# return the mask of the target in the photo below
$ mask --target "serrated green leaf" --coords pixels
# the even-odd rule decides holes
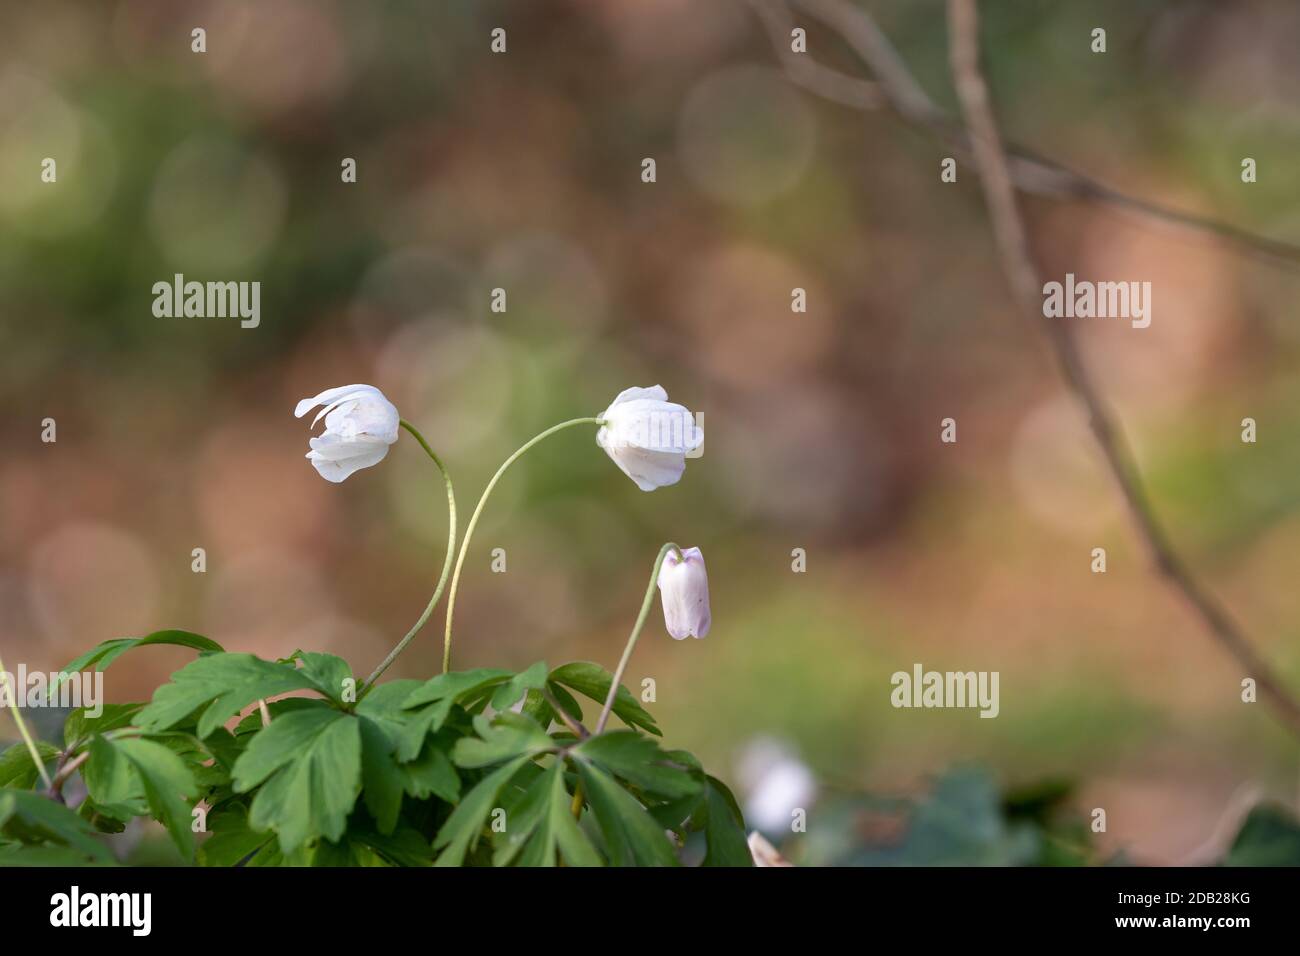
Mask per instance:
[[[397,823],[407,782],[406,776],[394,756],[396,745],[392,739],[376,721],[366,717],[359,717],[362,757],[363,799],[380,832],[384,834],[392,833]]]
[[[445,752],[429,743],[416,760],[400,765],[406,779],[405,791],[420,800],[434,795],[448,803],[457,803],[460,795],[460,779],[451,761]]]
[[[197,724],[197,735],[204,738],[254,701],[296,690],[314,689],[322,692],[307,675],[289,665],[265,661],[248,654],[221,653],[200,657],[172,675],[172,681],[157,689],[151,702],[138,714],[137,723],[147,730],[158,731],[172,727],[201,707],[207,705]]]
[[[73,850],[83,859],[106,862],[112,859],[107,847],[96,839],[92,828],[73,811],[41,794],[23,790],[0,789],[0,834],[26,844],[54,843],[65,845]]]
[[[550,680],[568,687],[594,700],[603,706],[612,682],[612,675],[599,665],[589,662],[576,662],[561,666],[550,673]],[[615,697],[613,713],[630,726],[639,727],[656,736],[663,736],[652,716],[642,708],[625,686],[620,685]]]
[[[335,709],[332,703],[326,699],[315,697],[287,697],[267,701],[267,710],[272,720],[287,713],[308,709],[325,710]],[[237,739],[248,738],[262,730],[266,724],[260,706],[254,708],[234,726],[233,733]],[[218,734],[225,728],[218,728],[206,737]]]
[[[494,710],[500,712],[508,710],[531,690],[539,690],[546,685],[547,678],[547,667],[545,661],[539,661],[514,676],[496,689],[491,699],[491,705]]]
[[[350,839],[345,838],[336,842],[321,839],[309,853],[310,867],[356,867],[364,865],[355,846]]]
[[[462,799],[436,836],[433,845],[434,850],[443,850],[434,864],[440,867],[461,865],[467,852],[476,844],[485,821],[493,809],[500,791],[530,759],[527,754],[515,758],[492,772],[477,783]]]
[[[202,635],[179,629],[167,629],[151,633],[141,638],[119,638],[106,641],[67,664],[59,673],[68,675],[92,667],[97,671],[102,671],[125,652],[136,647],[163,644],[188,647],[203,652],[223,652],[221,645]],[[52,698],[62,682],[60,678],[51,683],[49,694]]]
[[[528,867],[554,867],[558,861],[557,850],[568,866],[600,866],[603,862],[588,838],[578,826],[571,813],[571,797],[564,784],[563,762],[558,760],[529,786],[523,797],[508,815],[507,829],[498,842],[493,863],[498,866],[513,864]]]
[[[410,694],[403,705],[408,708],[418,707],[428,703],[447,699],[456,700],[464,700],[510,679],[514,675],[511,671],[495,668],[479,668],[474,670],[447,673],[438,675],[423,684]]]
[[[594,764],[580,760],[577,765],[589,805],[604,838],[611,863],[616,866],[677,866],[678,862],[672,847],[661,827],[634,796],[619,785],[616,780]]]
[[[232,784],[235,792],[245,793],[261,785],[250,807],[249,826],[256,830],[275,830],[283,853],[291,855],[309,840],[320,837],[338,841],[361,790],[362,769],[360,720],[329,708],[294,711],[274,720],[269,727],[258,733],[235,764]]]
[[[11,787],[19,789],[32,789],[39,777],[39,772],[25,743],[20,742],[12,745],[0,753],[0,787]],[[51,774],[59,756],[58,748],[42,741],[36,741],[36,748],[42,762]]]
[[[192,801],[197,797],[198,791],[191,773],[179,756],[162,744],[139,738],[122,738],[112,743],[132,765],[141,779],[146,799],[153,814],[163,825],[184,857],[189,860],[193,856]]]
[[[70,750],[94,733],[101,734],[130,725],[135,716],[146,705],[141,702],[121,704],[103,704],[101,713],[97,716],[90,716],[84,707],[72,710],[65,719],[63,731],[65,746]]]
[[[200,865],[208,867],[233,867],[272,845],[275,839],[274,834],[268,831],[256,831],[248,826],[247,807],[237,804],[233,804],[210,815],[207,822],[210,835],[198,848],[197,859]]]
[[[305,652],[300,655],[302,665],[299,670],[324,694],[330,699],[340,704],[344,703],[345,690],[349,687],[355,692],[356,684],[350,665],[341,658],[330,654],[311,652]]]
[[[701,782],[685,770],[671,765],[655,741],[632,730],[611,731],[588,738],[576,746],[573,751],[575,757],[593,761],[608,771],[651,793],[671,799],[700,794],[702,787]]]
[[[37,845],[19,844],[0,846],[0,867],[56,867],[117,866],[116,862],[111,857],[89,860],[82,854],[70,847],[49,844]]]
[[[474,726],[479,738],[466,737],[457,741],[452,753],[452,758],[456,765],[465,768],[480,768],[494,765],[521,755],[531,756],[555,749],[555,742],[531,717],[506,711],[491,721],[482,716],[474,717]]]
[[[706,798],[707,814],[705,833],[707,850],[702,865],[709,867],[753,867],[753,859],[745,833],[743,816],[735,799],[725,784],[710,775],[706,778],[707,790]]]
[[[400,762],[408,762],[416,758],[421,751],[430,735],[438,732],[445,724],[456,704],[455,699],[448,697],[416,710],[408,711],[408,720],[400,732],[397,755]]]
[[[142,781],[125,755],[110,741],[96,734],[87,744],[88,759],[82,769],[82,776],[90,799],[94,801],[97,810],[119,820],[125,820],[148,813],[148,806]]]
[[[428,840],[419,832],[408,826],[399,826],[392,834],[386,835],[364,827],[355,828],[349,831],[349,835],[354,841],[367,847],[392,865],[408,867],[427,867],[432,865],[433,859]]]
[[[411,713],[405,710],[405,701],[423,682],[410,679],[393,681],[376,686],[363,697],[356,705],[355,712],[367,717],[381,725],[395,739],[410,718]]]

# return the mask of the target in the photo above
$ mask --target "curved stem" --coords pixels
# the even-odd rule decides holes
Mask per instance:
[[[653,599],[662,565],[669,552],[675,552],[680,560],[682,556],[679,546],[669,541],[662,547],[655,561],[640,611],[621,659],[613,676],[610,688],[594,733],[599,734],[603,731],[609,718],[621,681],[649,612]]]
[[[50,785],[50,790],[56,797],[60,796],[62,787],[66,780],[88,760],[90,753],[87,749],[68,762],[58,771]]]
[[[432,460],[442,475],[446,488],[448,504],[449,526],[447,550],[440,576],[433,594],[420,617],[408,632],[367,679],[357,698],[358,702],[368,693],[378,679],[404,650],[426,623],[440,600],[447,581],[456,540],[456,508],[452,481],[445,466],[418,430],[405,420],[400,420],[400,425],[412,435]]]
[[[47,790],[51,789],[52,784],[34,740],[22,715],[18,700],[18,689],[0,659],[0,680],[4,681],[9,687],[14,721],[25,744],[31,756],[42,781]]]
[[[551,435],[570,427],[583,424],[603,425],[604,421],[596,416],[569,420],[548,428],[524,444],[504,461],[487,485],[472,514],[460,547],[451,581],[446,619],[444,643],[443,673],[450,671],[454,607],[457,595],[459,579],[470,541],[485,504],[496,484],[508,468],[529,449]]]

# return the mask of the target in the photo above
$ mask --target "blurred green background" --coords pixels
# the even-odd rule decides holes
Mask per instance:
[[[1145,862],[1183,862],[1214,835],[1244,789],[1296,802],[1296,749],[1259,705],[1240,703],[1241,674],[1147,571],[1082,421],[1063,393],[1039,334],[1013,312],[971,168],[941,184],[942,146],[887,113],[861,113],[809,97],[783,78],[761,24],[742,0],[556,0],[552,2],[4,2],[0,54],[0,646],[10,668],[55,669],[99,641],[174,625],[271,658],[301,647],[340,654],[365,674],[421,612],[442,563],[446,515],[436,472],[406,436],[380,466],[330,486],[304,460],[309,435],[293,404],[331,385],[378,385],[450,464],[464,514],[505,455],[552,422],[600,412],[623,387],[658,384],[704,418],[707,446],[677,486],[644,495],[578,430],[547,440],[501,483],[475,536],[458,607],[457,666],[617,661],[661,542],[701,547],[709,562],[714,628],[705,641],[670,641],[656,613],[628,677],[654,677],[664,733],[746,791],[756,786],[754,740],[773,739],[812,768],[818,800],[838,792],[918,793],[953,763],[977,762],[1007,787],[1048,777],[1077,780],[1076,809],[1108,808],[1101,846]],[[1190,234],[1092,205],[1026,202],[1035,247],[1049,275],[1153,283],[1153,324],[1080,323],[1081,347],[1125,424],[1175,544],[1299,688],[1296,570],[1300,567],[1300,277]],[[1136,195],[1283,238],[1300,236],[1299,8],[1291,2],[1024,2],[982,4],[989,78],[1007,136]],[[1000,671],[1001,715],[891,709],[889,675],[919,662],[929,669]],[[868,5],[932,97],[952,107],[942,3],[883,0]],[[152,316],[152,285],[179,272],[198,280],[262,282],[262,323]],[[151,647],[106,674],[110,700],[143,699],[190,655]],[[389,674],[426,677],[440,662],[440,614]],[[832,33],[802,16],[816,58],[862,75]],[[939,443],[940,419],[958,420],[958,443]],[[1108,549],[1108,573],[1089,573],[1092,548]],[[1244,416],[1259,422],[1258,444],[1239,441]],[[1259,182],[1240,182],[1242,157],[1258,160]],[[1108,29],[1108,52],[1089,51],[1093,27]],[[39,181],[45,156],[58,159],[58,183]],[[492,28],[507,30],[507,54],[490,53]],[[807,289],[808,313],[791,313],[792,288]],[[356,158],[358,182],[339,181],[343,158]],[[508,290],[507,313],[488,309],[495,287]],[[657,183],[640,181],[642,158],[657,160]],[[506,549],[508,573],[489,573],[496,547]],[[208,52],[191,53],[190,30],[202,26]],[[190,571],[194,547],[207,549],[207,573]],[[45,417],[57,420],[57,444],[40,442]],[[793,548],[807,549],[807,573],[791,572]]]

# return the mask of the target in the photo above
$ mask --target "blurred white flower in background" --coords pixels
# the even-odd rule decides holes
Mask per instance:
[[[747,745],[739,760],[738,777],[746,795],[743,806],[746,822],[761,831],[774,836],[790,833],[795,809],[807,810],[816,799],[817,786],[813,773],[798,757],[793,748],[781,741],[770,738],[757,738]]]
[[[324,405],[313,421],[313,427],[324,417],[326,431],[310,440],[311,451],[306,455],[321,476],[332,482],[341,482],[358,470],[375,465],[385,457],[389,446],[397,441],[400,419],[398,411],[377,388],[367,385],[349,385],[326,390],[315,396],[298,402],[294,416],[300,418],[313,408]]]
[[[755,830],[748,837],[748,844],[755,867],[793,867],[761,833]]]

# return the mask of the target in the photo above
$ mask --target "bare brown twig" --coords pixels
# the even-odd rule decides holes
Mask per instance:
[[[951,63],[956,89],[970,137],[1003,268],[1026,319],[1045,328],[1066,385],[1086,412],[1091,430],[1118,485],[1132,523],[1156,570],[1199,618],[1213,637],[1233,656],[1290,729],[1300,736],[1300,705],[1217,600],[1201,587],[1171,546],[1148,501],[1122,433],[1085,369],[1067,325],[1057,322],[1041,323],[1040,283],[1017,203],[1015,190],[979,61],[978,16],[975,0],[948,0]]]
[[[853,77],[817,62],[810,54],[794,54],[790,48],[790,32],[795,22],[784,0],[748,0],[769,33],[770,40],[790,79],[816,95],[861,110],[888,108],[904,120],[929,132],[966,160],[973,157],[973,145],[967,130],[930,99],[868,12],[846,0],[794,0],[795,4],[838,34],[871,71],[875,82]],[[1101,203],[1129,213],[1218,238],[1239,251],[1290,268],[1300,267],[1300,245],[1265,237],[1230,224],[1131,196],[1015,143],[1004,144],[1003,153],[1011,181],[1019,192],[1047,198]]]

